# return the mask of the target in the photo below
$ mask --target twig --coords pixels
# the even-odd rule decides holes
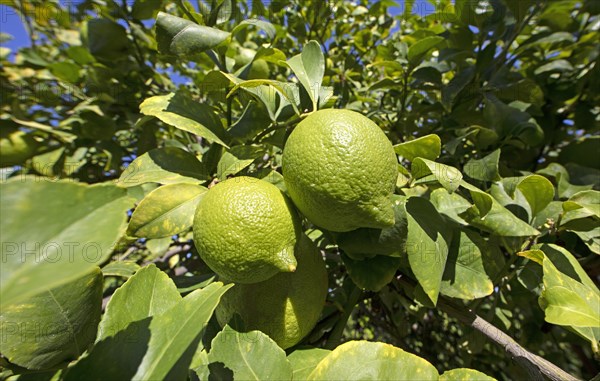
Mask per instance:
[[[552,363],[539,356],[528,351],[521,346],[513,339],[505,333],[476,314],[470,309],[440,296],[437,303],[437,308],[456,319],[480,332],[490,340],[502,348],[520,365],[528,372],[531,380],[540,381],[544,380],[544,376],[553,381],[578,381],[579,379],[564,371]],[[411,290],[415,289],[415,282],[402,275],[397,278],[400,283]]]

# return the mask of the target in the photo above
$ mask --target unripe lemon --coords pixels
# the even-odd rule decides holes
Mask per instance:
[[[280,272],[292,272],[297,268],[293,249],[301,229],[300,222],[291,202],[276,186],[263,180],[243,176],[229,179],[212,187],[201,200],[196,211],[193,230],[195,245],[201,257],[213,271],[220,276],[232,281],[242,283],[252,283],[264,281]]]
[[[296,271],[292,273],[281,273],[263,282],[252,284],[237,284],[224,295],[216,310],[216,316],[221,326],[225,325],[237,314],[242,321],[245,329],[250,330],[260,330],[269,336],[281,347],[286,349],[300,342],[314,327],[317,323],[323,307],[327,293],[328,279],[325,264],[317,247],[308,237],[302,235],[296,246],[296,256],[298,263]]]
[[[325,109],[312,113],[296,127],[289,137],[285,145],[283,155],[283,174],[288,193],[299,210],[314,224],[329,230],[339,232],[350,231],[361,227],[380,228],[391,227],[394,223],[394,212],[391,199],[397,178],[397,159],[391,143],[380,128],[368,118],[356,112],[348,110]]]

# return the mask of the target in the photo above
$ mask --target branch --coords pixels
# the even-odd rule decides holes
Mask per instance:
[[[437,308],[452,317],[473,328],[481,333],[494,343],[501,347],[520,365],[527,371],[531,379],[537,381],[542,381],[544,376],[553,381],[579,381],[579,379],[571,375],[545,359],[528,351],[521,346],[513,339],[505,333],[479,316],[465,306],[440,297],[437,303]],[[410,290],[414,290],[416,284],[405,276],[402,275],[397,278],[399,282]]]

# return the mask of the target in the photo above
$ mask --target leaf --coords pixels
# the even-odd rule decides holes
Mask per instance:
[[[217,177],[222,181],[226,180],[228,176],[235,175],[249,166],[254,162],[256,158],[262,156],[262,148],[255,146],[243,145],[245,146],[233,146],[228,152],[224,152],[217,166]]]
[[[229,33],[211,27],[199,25],[191,21],[159,11],[156,22],[156,36],[159,52],[168,55],[176,55],[182,58],[191,55],[197,54],[213,48],[224,42],[230,37]]]
[[[536,236],[540,234],[540,232],[520,219],[499,203],[494,199],[492,198],[491,208],[487,214],[483,217],[472,214],[468,211],[460,215],[471,224],[471,225],[492,233],[502,236],[522,237],[527,236]]]
[[[161,314],[130,323],[126,328],[96,343],[89,355],[81,360],[69,370],[66,376],[66,381],[87,380],[127,379],[138,380],[187,380],[189,367],[194,353],[199,345],[202,334],[221,297],[232,285],[225,286],[220,282],[215,282],[203,289],[194,291]]]
[[[472,204],[463,197],[456,193],[449,193],[444,189],[439,188],[431,192],[430,199],[431,202],[435,207],[438,213],[442,214],[456,222],[462,225],[469,225],[462,217],[458,216],[472,207]]]
[[[570,143],[561,149],[558,159],[561,163],[575,163],[580,165],[597,169],[600,169],[600,164],[595,160],[590,160],[590,157],[596,155],[598,151],[600,151],[600,136],[590,136],[582,139],[578,139]]]
[[[600,191],[588,190],[579,192],[572,196],[568,200],[563,203],[563,209],[566,213],[563,223],[576,219],[594,216],[600,219]]]
[[[0,184],[0,208],[3,217],[0,221],[0,237],[2,237],[2,264],[0,268],[0,302],[2,307],[25,299],[78,278],[106,260],[126,228],[127,211],[132,205],[132,200],[125,190],[110,184],[87,185],[70,181],[51,182],[43,178],[27,177],[21,177]]]
[[[205,168],[199,160],[193,155],[179,148],[173,147],[165,147],[151,150],[135,159],[123,172],[118,181],[121,186],[130,187],[151,182],[163,184],[173,184],[182,183],[197,184],[208,179]]]
[[[135,209],[131,218],[128,229],[129,234],[137,237],[152,238],[159,238],[171,236],[184,231],[192,226],[196,207],[207,188],[198,185],[190,184],[173,184],[159,187],[146,196]]]
[[[464,165],[464,172],[472,179],[483,181],[496,181],[500,179],[498,168],[501,151],[502,150],[498,149],[488,155],[480,159],[471,159]]]
[[[317,111],[318,99],[323,78],[325,66],[325,61],[321,46],[318,42],[311,40],[304,47],[302,53],[291,58],[286,62],[292,70],[300,82],[307,92],[312,101],[313,111]]]
[[[182,92],[178,92],[165,95],[151,97],[144,100],[140,106],[140,112],[145,115],[153,116],[159,119],[165,123],[181,130],[189,132],[206,139],[210,142],[214,142],[226,147],[228,146],[223,141],[226,140],[226,134],[221,121],[211,106],[201,103],[195,101]]]
[[[528,250],[517,253],[517,255],[527,258],[539,264],[539,265],[543,265],[543,260],[545,256],[543,252],[543,251],[535,249],[533,250]]]
[[[569,288],[557,286],[548,288],[542,292],[542,296],[546,305],[544,310],[546,321],[555,324],[579,327],[600,327],[600,297],[587,289],[583,287],[577,287],[579,292],[573,291]]]
[[[517,108],[505,104],[492,95],[487,95],[485,101],[485,106],[483,114],[486,122],[496,130],[501,137],[511,136],[516,137],[529,146],[535,146],[543,142],[544,132],[533,117],[529,114]]]
[[[484,267],[484,262],[488,262],[484,257],[484,251],[488,250],[486,242],[474,232],[466,231],[460,231],[460,234],[455,234],[450,248],[443,277],[440,292],[445,295],[455,298],[470,300],[483,297],[489,295],[493,292],[493,285]]]
[[[415,158],[412,164],[411,170],[412,176],[416,179],[420,179],[430,174],[432,174],[437,181],[449,192],[453,192],[461,185],[462,175],[459,170],[453,167],[422,158]]]
[[[120,260],[111,262],[102,268],[102,272],[104,276],[114,276],[127,278],[131,277],[134,273],[140,269],[140,266],[134,261],[125,260],[125,261]]]
[[[406,208],[408,223],[408,235],[406,245],[406,250],[411,268],[423,289],[432,302],[436,304],[442,284],[442,280],[447,261],[449,248],[452,236],[452,232],[430,202],[420,197],[410,197],[406,204]]]
[[[539,175],[530,175],[521,180],[517,186],[517,189],[523,194],[530,206],[532,214],[531,217],[533,218],[549,204],[554,198],[554,187],[550,181]]]
[[[306,380],[317,364],[332,351],[320,348],[300,348],[293,351],[287,358],[290,363],[293,370],[292,380]]]
[[[83,45],[87,47],[90,53],[94,56],[108,61],[121,59],[128,56],[127,52],[130,47],[130,45],[125,28],[114,21],[104,18],[96,18],[87,21],[83,26],[81,33]]]
[[[493,197],[474,186],[470,184],[463,180],[461,182],[461,186],[469,191],[475,205],[478,213],[481,218],[485,217],[492,207],[493,203]]]
[[[309,376],[307,380],[400,380],[438,380],[438,372],[429,362],[422,358],[385,343],[361,341],[349,341],[336,348],[320,362]]]
[[[30,369],[47,369],[59,365],[63,366],[78,358],[94,340],[101,313],[103,278],[99,268],[95,267],[92,272],[82,277],[13,304],[3,306],[0,315],[0,326],[2,330],[2,339],[0,343],[0,351],[5,358],[13,364]]]
[[[133,18],[140,20],[149,19],[154,18],[156,13],[163,7],[164,0],[135,0],[134,4],[133,4],[131,13]]]
[[[366,258],[362,260],[355,260],[346,255],[342,255],[343,262],[347,268],[348,274],[352,280],[359,288],[377,292],[393,280],[396,271],[399,267],[401,262],[400,258],[381,255],[377,255],[371,258]]]
[[[272,41],[276,36],[276,29],[274,25],[269,22],[258,19],[247,19],[249,20],[244,20],[235,26],[231,33],[233,35],[241,31],[250,27],[254,26],[264,31],[267,35],[268,39]]]
[[[537,68],[534,72],[535,75],[539,75],[542,74],[559,72],[560,73],[573,71],[573,67],[569,61],[563,59],[559,59],[542,65]]]
[[[458,72],[447,85],[442,88],[442,103],[446,110],[450,111],[459,95],[475,77],[475,66],[470,66]]]
[[[441,42],[444,41],[444,38],[439,36],[430,36],[419,40],[415,43],[409,47],[407,57],[410,63],[414,65],[421,61],[428,52]]]
[[[220,363],[233,372],[233,378],[241,380],[292,380],[292,369],[284,351],[271,339],[265,334],[259,331],[252,331],[244,333],[237,332],[226,324],[223,330],[216,335],[212,342],[208,358],[211,363]]]
[[[168,275],[157,268],[154,263],[142,268],[133,275],[120,287],[114,293],[106,307],[106,311],[100,324],[97,341],[115,336],[121,331],[127,328],[129,324],[150,317],[163,314],[178,303],[182,299],[175,285]]]
[[[399,155],[412,162],[415,158],[419,157],[430,160],[434,160],[440,156],[441,150],[441,141],[438,135],[431,134],[416,139],[395,145],[394,148],[395,152]]]
[[[459,368],[455,369],[449,370],[440,375],[439,381],[496,381],[496,379],[489,376],[483,373],[473,369],[463,368]]]

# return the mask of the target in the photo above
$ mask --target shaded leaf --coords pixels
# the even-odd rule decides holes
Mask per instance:
[[[102,268],[102,272],[104,276],[115,276],[128,278],[141,268],[135,261],[124,260],[124,261],[118,260],[118,261],[111,262]]]
[[[501,151],[498,149],[488,155],[480,159],[471,159],[464,165],[464,172],[471,178],[482,181],[495,181],[500,179],[498,168]]]
[[[341,256],[351,279],[360,289],[378,292],[380,290],[389,283],[394,278],[396,271],[399,267],[401,262],[400,258],[381,255],[377,255],[373,257],[360,260],[355,260],[346,255]]]
[[[410,197],[406,204],[406,210],[408,222],[408,235],[406,245],[406,250],[411,268],[424,291],[435,305],[442,285],[442,281],[452,237],[452,232],[431,203],[425,199],[417,197]]]
[[[94,340],[101,313],[103,280],[101,270],[96,266],[92,272],[80,278],[13,304],[3,306],[0,316],[0,326],[2,330],[2,339],[0,343],[0,351],[5,358],[13,364],[32,369],[46,369],[65,364],[78,358]]]
[[[291,365],[293,371],[292,380],[306,380],[317,364],[332,351],[320,348],[300,348],[293,351],[287,358]]]
[[[11,218],[2,218],[0,222],[0,235],[2,239],[2,264],[0,268],[0,300],[2,305],[16,303],[27,298],[78,278],[106,260],[125,230],[127,216],[126,212],[132,205],[132,200],[127,194],[126,190],[110,184],[87,185],[70,181],[50,182],[44,179],[32,177],[23,177],[0,184],[0,209],[3,215]]]
[[[414,65],[418,62],[432,49],[441,42],[444,41],[444,38],[439,36],[430,36],[419,40],[409,47],[407,57],[410,63]]]
[[[182,57],[200,53],[209,49],[214,48],[225,41],[230,37],[229,33],[210,27],[199,25],[191,21],[159,11],[156,22],[156,32],[158,49],[161,53],[169,55],[176,55]]]
[[[411,170],[412,176],[416,179],[420,179],[428,175],[432,174],[434,177],[444,188],[450,192],[454,192],[461,184],[462,176],[461,172],[456,168],[429,160],[421,158],[415,158],[412,164]]]

